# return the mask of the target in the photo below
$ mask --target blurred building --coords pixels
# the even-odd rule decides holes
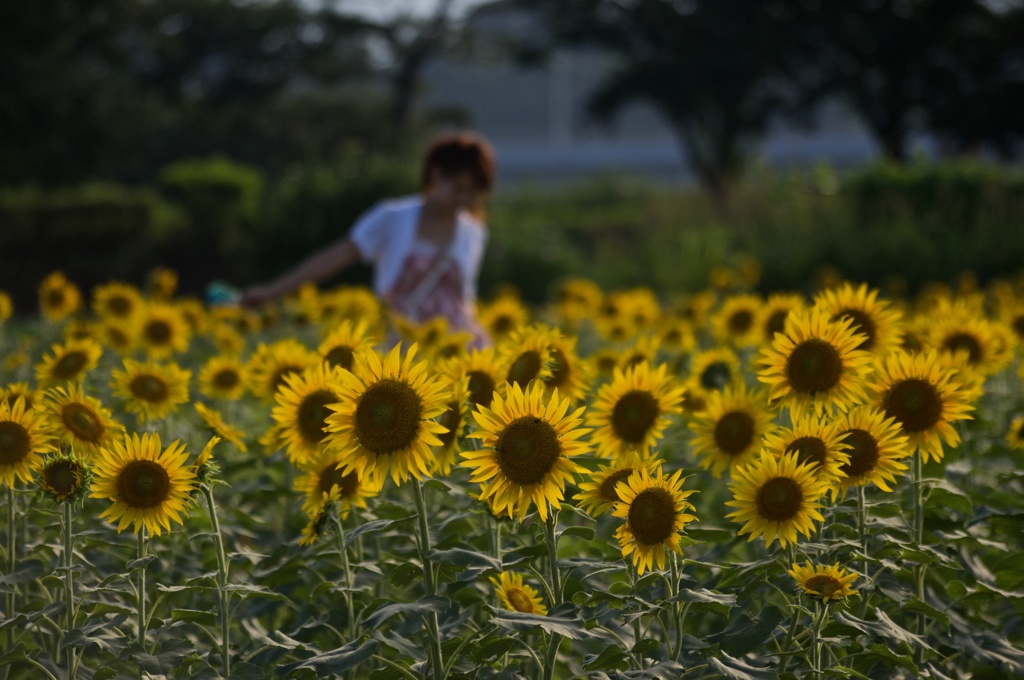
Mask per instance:
[[[591,49],[560,50],[547,63],[532,67],[517,65],[501,47],[509,40],[538,29],[529,16],[499,4],[485,6],[469,16],[469,27],[476,38],[468,57],[449,56],[432,62],[425,72],[422,104],[428,109],[458,110],[466,114],[468,124],[490,138],[500,156],[502,180],[569,180],[600,173],[633,173],[673,181],[691,179],[679,141],[653,108],[639,103],[622,112],[609,127],[593,122],[586,112],[587,96],[613,66],[612,55]],[[876,156],[879,149],[866,129],[837,102],[817,110],[815,128],[804,130],[779,122],[764,139],[759,152],[764,161],[777,166],[808,165],[825,159],[838,167],[863,162]]]

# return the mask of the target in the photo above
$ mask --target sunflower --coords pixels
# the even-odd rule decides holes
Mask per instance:
[[[479,321],[495,344],[499,344],[509,338],[513,332],[522,329],[529,323],[530,317],[528,310],[518,299],[510,296],[502,296],[485,305],[480,305],[478,312]]]
[[[317,365],[320,361],[320,357],[296,340],[287,339],[279,341],[271,345],[260,344],[246,366],[249,379],[249,389],[256,396],[268,403],[272,402],[277,391],[285,384],[284,377],[291,373],[300,373],[310,367]]]
[[[44,395],[42,391],[32,389],[28,383],[18,382],[20,383],[11,383],[5,386],[0,386],[0,402],[7,400],[12,407],[19,398],[23,400],[26,411],[30,411],[42,402]]]
[[[851,320],[850,330],[865,337],[855,348],[869,352],[878,357],[883,357],[900,345],[902,338],[902,313],[886,301],[878,299],[879,291],[868,287],[866,283],[855,287],[852,283],[845,282],[841,287],[820,292],[814,299],[814,306],[825,314],[831,322],[845,317]]]
[[[613,509],[616,503],[622,500],[617,491],[617,483],[625,481],[635,472],[642,467],[646,468],[651,475],[655,475],[661,466],[661,461],[655,458],[642,459],[635,456],[622,458],[587,475],[587,479],[579,484],[580,492],[574,498],[579,507],[595,518]]]
[[[59,321],[78,310],[81,305],[81,295],[79,289],[72,282],[68,281],[62,272],[56,271],[47,276],[41,283],[39,287],[39,300],[40,310],[45,319],[49,321]]]
[[[798,463],[798,453],[783,454],[779,460],[770,455],[761,455],[757,461],[734,471],[734,481],[729,486],[734,498],[725,504],[737,508],[726,517],[745,524],[739,531],[740,535],[750,533],[749,542],[763,535],[769,547],[776,538],[782,547],[796,542],[798,531],[808,538],[815,529],[813,520],[824,521],[819,511],[821,498],[828,489],[828,481],[819,479],[811,465]]]
[[[674,353],[682,353],[691,352],[696,346],[696,338],[693,328],[688,322],[678,319],[666,318],[662,322],[656,336],[659,345],[669,352]]]
[[[55,434],[60,437],[60,442],[89,457],[98,453],[100,449],[107,446],[117,436],[123,433],[124,428],[97,399],[84,395],[80,386],[71,386],[67,388],[55,388],[47,394],[44,411],[50,419]]]
[[[582,403],[586,398],[592,378],[589,365],[581,360],[576,351],[576,337],[559,336],[552,340],[548,347],[551,359],[551,375],[544,381],[549,391],[556,389],[561,393],[571,398],[577,404]]]
[[[71,382],[81,382],[85,374],[96,367],[103,352],[102,347],[94,340],[69,340],[64,345],[56,344],[52,346],[50,355],[44,356],[42,361],[35,367],[36,381],[40,387],[46,388]]]
[[[596,350],[587,360],[591,367],[591,370],[603,379],[609,379],[613,377],[615,370],[619,367],[620,353],[614,349],[603,347]]]
[[[91,469],[73,452],[66,454],[60,454],[39,459],[36,468],[39,488],[56,503],[73,502],[89,489],[92,479]]]
[[[237,355],[241,354],[245,347],[246,343],[245,338],[240,331],[229,323],[217,322],[213,324],[209,334],[217,350],[223,354],[228,355]]]
[[[178,274],[175,270],[167,267],[156,267],[149,271],[147,278],[152,297],[158,300],[168,300],[172,297],[177,288],[179,279]]]
[[[682,491],[683,480],[680,470],[666,477],[660,468],[655,477],[647,468],[641,467],[623,481],[617,483],[616,490],[620,500],[615,503],[612,515],[626,520],[615,532],[624,558],[630,555],[640,575],[653,567],[655,561],[659,569],[665,569],[665,549],[682,554],[680,543],[681,533],[686,524],[696,520],[695,516],[687,513],[695,508],[686,500],[695,490]]]
[[[601,302],[603,294],[599,286],[592,281],[580,278],[570,278],[560,283],[556,290],[556,304],[557,314],[569,328],[576,328],[581,322],[595,314]]]
[[[896,476],[906,470],[907,466],[900,461],[910,455],[907,445],[907,437],[901,433],[900,427],[893,418],[887,418],[884,412],[869,406],[853,408],[839,421],[839,432],[848,448],[849,461],[840,465],[839,483],[844,492],[850,486],[858,486],[873,483],[885,492],[893,491],[888,484],[896,481]]]
[[[510,518],[524,519],[531,504],[536,505],[541,521],[547,521],[549,503],[558,503],[563,499],[566,482],[574,481],[575,474],[585,470],[570,459],[587,452],[591,446],[578,440],[591,430],[581,427],[583,407],[569,413],[571,399],[560,399],[557,390],[547,397],[542,383],[532,383],[525,391],[515,384],[510,386],[504,398],[496,395],[490,408],[480,406],[473,414],[479,429],[468,436],[483,440],[483,449],[475,451],[464,451],[462,465],[472,470],[471,481],[481,484],[481,500],[492,499],[491,506],[495,514],[507,513]]]
[[[468,378],[468,401],[470,409],[476,406],[489,407],[497,390],[504,385],[504,377],[506,370],[498,360],[495,350],[491,347],[477,350],[471,350],[467,355],[443,362],[438,367],[438,371],[454,379],[463,376]]]
[[[168,304],[150,303],[143,306],[139,313],[138,326],[139,330],[138,339],[151,359],[166,359],[177,352],[187,351],[191,333],[185,318],[177,308]]]
[[[342,459],[335,453],[320,451],[313,454],[300,468],[302,473],[294,482],[294,490],[304,495],[302,510],[311,518],[315,518],[330,501],[337,501],[340,505],[341,518],[346,518],[352,507],[367,508],[366,500],[377,495],[380,491],[381,487],[360,476],[356,471],[344,472]]]
[[[814,414],[806,413],[792,416],[792,428],[782,427],[775,432],[764,436],[763,451],[779,459],[788,454],[797,454],[797,465],[810,465],[816,478],[826,483],[834,498],[837,493],[842,466],[849,464],[848,446],[843,440],[843,435],[839,431],[840,422],[829,417],[821,418]]]
[[[622,315],[598,316],[594,323],[596,329],[603,340],[610,343],[622,343],[627,341],[635,335],[638,330],[635,326],[632,320]]]
[[[397,486],[413,475],[417,480],[429,476],[433,457],[430,447],[442,445],[438,436],[448,429],[432,420],[446,411],[445,385],[442,381],[428,374],[426,362],[414,363],[417,346],[410,346],[403,362],[399,343],[383,359],[372,349],[361,350],[356,360],[357,373],[341,372],[341,402],[327,406],[332,412],[327,417],[325,448],[338,454],[346,473],[356,471],[371,484],[381,485],[389,471]]]
[[[755,344],[760,340],[761,336],[757,321],[761,313],[762,301],[758,296],[744,294],[731,296],[726,298],[717,314],[712,318],[712,329],[715,336],[720,342],[725,342],[737,347],[749,346]]]
[[[136,534],[144,527],[153,536],[170,530],[170,520],[183,524],[181,514],[187,513],[196,479],[194,468],[185,464],[189,456],[178,439],[162,450],[160,436],[156,432],[141,435],[135,434],[113,442],[112,446],[102,450],[95,463],[95,484],[90,497],[111,500],[114,504],[99,516],[117,522],[119,533],[132,523]]]
[[[317,452],[326,436],[326,419],[330,412],[328,406],[342,401],[342,377],[344,369],[331,367],[323,362],[299,374],[285,376],[285,385],[278,390],[275,398],[276,404],[272,411],[272,418],[279,428],[288,458],[294,463],[301,463]]]
[[[955,447],[961,439],[951,423],[972,418],[968,413],[974,409],[973,401],[976,391],[953,380],[955,372],[937,352],[932,350],[924,353],[911,355],[901,351],[893,352],[885,361],[871,386],[872,403],[884,412],[886,416],[894,419],[908,439],[907,446],[910,454],[920,449],[924,463],[931,459],[941,460],[943,456],[942,442]]]
[[[1019,344],[1024,344],[1024,300],[1014,300],[1001,306],[999,312],[1000,319],[1005,326],[1011,330],[1016,339]],[[0,301],[0,321],[3,320],[2,306],[2,301]]]
[[[524,390],[532,380],[545,381],[551,378],[552,372],[551,346],[558,336],[558,332],[548,327],[540,325],[514,330],[505,340],[497,345],[499,360],[508,369],[503,382],[517,385]],[[505,389],[502,385],[498,389]]]
[[[851,589],[850,585],[858,576],[857,572],[846,573],[845,569],[841,568],[838,562],[833,565],[814,565],[808,560],[804,566],[794,563],[791,569],[787,571],[794,579],[804,592],[813,597],[820,597],[824,603],[828,603],[830,599],[837,601],[848,596],[857,594],[857,590]]]
[[[725,347],[721,347],[694,353],[690,359],[689,376],[685,384],[688,391],[695,398],[700,398],[706,400],[711,393],[723,390],[726,386],[738,384],[742,379],[740,360],[735,351]]]
[[[635,340],[632,344],[623,351],[618,362],[618,366],[624,370],[641,363],[646,363],[650,365],[654,365],[660,348],[660,342],[657,336],[653,335],[642,335]]]
[[[1008,365],[1013,357],[1012,335],[1007,327],[977,316],[968,317],[958,315],[949,317],[935,317],[930,326],[929,345],[950,358],[959,357],[958,363],[979,376],[979,383],[985,377],[997,373]]]
[[[547,615],[547,610],[540,597],[538,591],[531,586],[524,584],[522,575],[511,572],[502,571],[497,578],[491,577],[490,581],[495,586],[497,595],[506,609],[521,613]]]
[[[349,286],[336,289],[323,295],[321,301],[321,314],[325,322],[334,322],[338,320],[349,320],[353,321],[370,320],[376,324],[382,317],[380,302],[371,290],[364,287],[353,287]]]
[[[115,370],[111,372],[111,386],[113,394],[125,400],[125,407],[128,412],[136,414],[139,422],[160,420],[176,410],[179,405],[189,400],[189,383],[191,376],[191,371],[183,369],[175,364],[142,363],[127,358],[123,360],[124,370]]]
[[[196,477],[197,484],[208,484],[212,476],[217,474],[220,470],[219,466],[213,456],[213,450],[222,440],[219,436],[213,435],[208,441],[191,467]]]
[[[762,344],[769,344],[773,341],[776,333],[783,333],[785,329],[785,323],[791,313],[799,313],[805,310],[807,305],[804,297],[799,294],[771,294],[760,310],[757,322]]]
[[[863,336],[854,334],[851,329],[852,319],[848,316],[832,322],[822,310],[813,309],[807,313],[791,315],[787,321],[785,332],[776,336],[770,347],[762,350],[761,363],[763,367],[758,373],[758,380],[770,386],[769,400],[782,400],[796,415],[810,408],[820,413],[828,411],[833,407],[845,412],[849,407],[867,401],[862,382],[874,359],[872,354],[855,348],[863,341]]]
[[[100,322],[97,329],[97,335],[99,340],[104,346],[109,347],[122,355],[129,354],[135,347],[139,332],[136,323],[132,320],[123,320],[115,318],[108,318]]]
[[[621,292],[619,296],[619,304],[620,314],[630,322],[634,328],[645,330],[653,328],[661,319],[661,308],[655,293],[648,288],[641,287]]]
[[[1006,442],[1011,449],[1024,449],[1024,415],[1019,415],[1012,419],[1007,431]]]
[[[214,399],[238,400],[244,395],[249,379],[246,365],[233,355],[219,355],[211,358],[203,366],[198,376],[198,383],[199,391],[205,396]]]
[[[119,282],[113,281],[93,289],[91,306],[96,315],[105,319],[118,319],[124,321],[133,318],[142,307],[144,303],[140,292],[134,286]]]
[[[14,308],[10,295],[5,291],[0,290],[0,324],[2,324],[13,316]]]
[[[174,306],[186,324],[190,334],[195,335],[204,333],[208,327],[209,318],[206,309],[201,301],[193,297],[189,297],[176,300]]]
[[[592,438],[597,444],[597,456],[608,457],[634,452],[644,456],[661,437],[670,421],[671,415],[681,413],[682,389],[673,376],[667,374],[667,366],[663,364],[653,371],[648,364],[644,363],[623,371],[616,369],[612,382],[599,387],[596,398],[588,414],[588,425],[596,429]]]
[[[40,455],[55,450],[49,425],[42,414],[26,410],[24,400],[18,399],[12,403],[0,400],[0,481],[12,488],[17,478],[27,483],[31,481],[31,469],[37,465]]]
[[[675,315],[689,322],[695,327],[701,327],[705,325],[708,317],[716,303],[717,295],[713,290],[705,290],[690,295],[677,298],[673,303],[673,307]]]
[[[725,470],[748,464],[760,447],[762,438],[775,430],[774,415],[768,408],[764,393],[760,390],[750,391],[742,384],[735,387],[727,387],[721,392],[714,392],[709,396],[704,410],[696,414],[689,427],[695,435],[691,443],[702,467],[711,469],[717,479]]]
[[[247,452],[247,447],[244,440],[244,435],[238,430],[227,423],[220,412],[210,408],[201,402],[195,401],[193,404],[195,410],[199,415],[206,427],[221,438],[233,444],[242,452]]]
[[[355,354],[363,348],[372,347],[375,341],[368,331],[368,327],[366,321],[357,321],[345,320],[327,336],[317,349],[320,355],[328,364],[350,371],[354,370],[353,361]]]
[[[445,381],[449,388],[449,395],[444,413],[439,418],[437,422],[448,430],[440,435],[441,445],[436,449],[433,472],[445,476],[449,475],[456,460],[460,439],[464,436],[470,409],[469,394],[469,378],[465,375],[456,377],[446,377]]]

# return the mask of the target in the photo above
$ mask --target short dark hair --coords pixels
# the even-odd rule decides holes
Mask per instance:
[[[479,189],[488,192],[493,188],[496,168],[493,147],[482,137],[471,132],[447,133],[438,137],[431,143],[424,158],[421,177],[421,187],[425,189],[429,185],[431,170],[435,168],[444,176],[451,176],[468,171]]]

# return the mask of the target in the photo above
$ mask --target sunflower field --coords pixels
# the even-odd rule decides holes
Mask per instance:
[[[547,305],[529,309],[509,290],[480,306],[479,315],[495,346],[470,350],[471,336],[434,321],[420,326],[391,316],[365,288],[304,289],[281,304],[255,310],[209,305],[177,295],[174,271],[154,270],[144,288],[113,281],[84,294],[58,271],[39,284],[39,312],[13,314],[10,298],[0,292],[0,531],[2,541],[0,677],[9,678],[690,678],[1007,678],[1024,676],[1024,280],[925,286],[912,300],[836,279],[813,291],[756,294],[751,270],[719,271],[708,290],[665,300],[646,289],[604,291],[586,279],[563,280]]]

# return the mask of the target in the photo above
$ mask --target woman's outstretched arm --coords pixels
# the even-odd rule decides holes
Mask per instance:
[[[239,303],[244,306],[257,306],[291,293],[307,282],[319,283],[342,271],[360,259],[361,255],[354,243],[347,237],[334,244],[314,253],[301,262],[294,268],[269,282],[248,287],[243,293]]]

